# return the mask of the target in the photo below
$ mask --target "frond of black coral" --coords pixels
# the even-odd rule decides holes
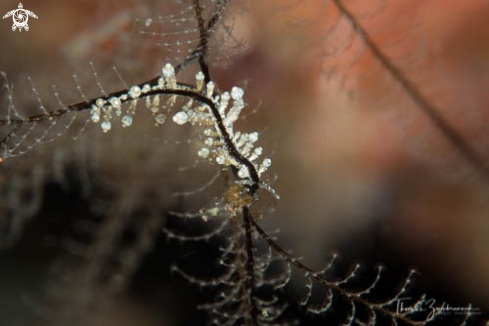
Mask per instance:
[[[352,270],[342,277],[336,279],[327,277],[328,272],[334,264],[337,255],[333,255],[331,261],[326,268],[318,272],[314,271],[289,254],[279,245],[257,224],[253,221],[253,226],[274,251],[289,263],[301,271],[306,276],[306,294],[299,304],[312,314],[322,314],[330,311],[336,297],[346,301],[349,306],[348,312],[342,325],[383,325],[387,322],[393,325],[403,324],[408,325],[425,325],[443,317],[444,307],[448,304],[444,303],[435,305],[434,299],[428,300],[425,294],[415,299],[403,297],[411,286],[415,270],[411,270],[394,293],[388,297],[380,298],[375,298],[375,291],[382,280],[383,266],[378,266],[375,275],[370,281],[362,285],[355,284],[360,272],[360,265],[356,264]],[[455,322],[451,319],[443,322],[452,325],[464,326],[479,322],[479,316],[480,310],[470,304],[462,309],[460,320]],[[310,303],[314,287],[323,287],[323,302],[316,305]],[[366,317],[361,317],[357,314],[361,308],[366,312]],[[406,300],[406,307],[402,302]]]
[[[214,294],[215,298],[213,301],[201,304],[198,308],[207,310],[214,325],[287,325],[292,324],[283,315],[288,305],[281,298],[280,291],[290,281],[291,273],[291,266],[281,257],[273,254],[272,251],[263,247],[263,240],[259,234],[250,229],[249,220],[234,218],[230,220],[225,217],[209,234],[218,235],[224,242],[220,249],[220,253],[212,278],[200,278],[192,275],[175,265],[172,270],[179,274],[188,281]],[[208,236],[194,238],[196,237],[178,236],[178,241],[208,241]],[[169,238],[176,238],[173,234]]]
[[[353,35],[358,36],[366,48],[381,66],[405,92],[416,105],[428,118],[431,122],[460,154],[464,157],[466,161],[470,164],[487,180],[489,180],[489,168],[482,155],[475,150],[470,142],[457,130],[456,126],[452,125],[443,115],[440,111],[416,86],[407,76],[405,72],[398,67],[383,51],[375,42],[369,33],[360,22],[361,17],[357,17],[352,11],[350,11],[347,4],[340,0],[330,0],[339,13],[338,24],[341,24],[341,20],[344,19],[352,30],[348,35]],[[346,47],[348,47],[352,40],[346,42]]]

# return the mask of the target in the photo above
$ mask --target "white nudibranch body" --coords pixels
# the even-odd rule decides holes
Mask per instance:
[[[245,106],[243,88],[233,86],[230,92],[216,92],[217,87],[213,81],[205,82],[205,76],[202,72],[198,72],[195,77],[195,87],[179,84],[176,79],[175,68],[168,62],[162,69],[161,75],[156,84],[135,85],[129,88],[128,92],[108,99],[102,98],[95,100],[90,112],[92,122],[101,123],[101,127],[104,132],[111,131],[112,110],[115,109],[115,115],[120,118],[122,127],[128,127],[132,125],[138,101],[142,100],[153,116],[156,126],[162,125],[166,120],[166,116],[162,111],[171,109],[175,104],[178,95],[162,95],[157,92],[164,90],[187,91],[197,96],[181,96],[189,100],[180,110],[172,115],[172,121],[178,125],[190,124],[205,127],[203,133],[205,137],[204,145],[196,152],[199,157],[221,165],[231,165],[238,171],[238,176],[244,182],[251,181],[252,175],[249,162],[260,177],[271,165],[271,158],[259,159],[263,152],[263,147],[254,147],[259,138],[258,132],[244,133],[234,131],[234,126]],[[241,157],[246,159],[248,163],[244,164],[242,158],[239,163],[229,150],[227,141],[231,141]],[[199,101],[198,97],[212,101],[215,107],[215,112],[204,100]],[[123,102],[129,104],[124,115],[122,106]],[[163,99],[160,104],[160,96]],[[226,130],[221,130],[222,126]],[[268,186],[268,190],[272,189]]]

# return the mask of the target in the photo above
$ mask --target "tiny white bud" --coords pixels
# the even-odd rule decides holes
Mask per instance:
[[[205,148],[200,149],[198,152],[198,156],[203,158],[207,158],[208,157],[210,153],[209,149],[204,147]]]
[[[240,170],[238,172],[238,176],[241,178],[245,178],[249,177],[249,171],[247,167],[246,166],[242,166]]]
[[[132,117],[127,115],[126,115],[124,116],[123,116],[121,120],[122,124],[122,127],[129,127],[132,123]]]
[[[197,91],[201,91],[203,87],[205,77],[203,73],[200,70],[196,75],[196,87]]]
[[[235,100],[239,100],[243,98],[244,94],[244,90],[241,88],[237,87],[233,87],[231,93],[232,98]]]
[[[202,71],[199,71],[196,75],[196,81],[202,81],[206,78],[205,77]]]
[[[166,63],[162,70],[162,73],[166,80],[167,79],[168,79],[175,75],[174,67],[169,63]]]
[[[104,99],[100,98],[96,100],[96,105],[99,107],[103,107],[105,103],[106,103]]]
[[[130,89],[129,93],[128,93],[131,98],[136,99],[141,95],[141,90],[139,86],[132,86]]]
[[[256,143],[254,142],[258,141],[258,132],[254,132],[250,134],[249,135],[249,139],[252,143]]]
[[[215,85],[212,81],[211,81],[207,83],[206,87],[207,95],[208,97],[212,97],[214,91]]]
[[[221,165],[225,164],[225,157],[223,155],[219,155],[216,159],[216,162]]]
[[[181,125],[185,124],[188,120],[188,116],[186,112],[181,111],[177,113],[173,116],[173,121],[177,124]]]
[[[113,97],[109,99],[110,104],[115,108],[119,108],[121,105],[121,101],[120,99],[116,97]]]
[[[109,121],[104,121],[101,123],[101,127],[104,133],[108,132],[111,128],[111,122]]]
[[[157,125],[161,125],[165,122],[166,118],[166,116],[164,114],[160,113],[155,116],[155,124]]]
[[[100,115],[97,113],[93,113],[91,117],[92,122],[97,123],[100,121]]]
[[[151,86],[149,84],[145,84],[143,87],[142,92],[145,93],[149,92],[151,90]]]

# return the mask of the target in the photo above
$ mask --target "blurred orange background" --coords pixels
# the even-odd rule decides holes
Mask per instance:
[[[297,229],[296,247],[306,254],[324,256],[324,252],[315,250],[327,242],[325,251],[352,236],[352,231],[380,221],[386,237],[395,248],[407,256],[407,260],[444,279],[489,306],[489,191],[483,178],[449,142],[364,46],[347,21],[339,19],[338,12],[329,0],[251,0],[247,2],[232,2],[231,9],[238,16],[226,17],[227,22],[234,24],[233,37],[242,42],[246,51],[232,58],[229,68],[219,68],[220,61],[214,67],[216,81],[224,88],[245,79],[249,81],[247,95],[263,102],[258,116],[250,120],[270,132],[268,148],[278,141],[273,163],[279,177],[276,186],[283,199],[277,209],[278,225],[288,222]],[[342,2],[355,15],[382,51],[397,65],[454,129],[464,137],[489,167],[489,138],[486,125],[489,120],[489,2],[485,0],[425,0],[351,0]],[[92,1],[66,2],[49,0],[23,4],[38,15],[27,33],[11,33],[11,20],[2,21],[0,34],[3,52],[0,58],[0,68],[14,76],[39,70],[42,76],[61,75],[69,79],[71,70],[62,70],[64,64],[92,59],[103,61],[121,54],[121,31],[133,29],[132,19],[127,10],[139,12],[141,16],[155,14],[139,8],[141,4],[135,1]],[[144,73],[132,74],[142,79],[158,69],[165,60],[156,53],[146,48],[132,54],[144,60]],[[17,7],[17,1],[2,1],[1,9],[5,12]],[[379,197],[387,212],[379,213]],[[249,12],[242,12],[243,3],[249,6]],[[126,41],[126,51],[133,40],[129,37]]]

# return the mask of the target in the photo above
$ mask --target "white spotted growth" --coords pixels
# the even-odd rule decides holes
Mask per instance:
[[[259,160],[263,153],[263,148],[255,145],[259,139],[258,132],[243,133],[234,131],[236,123],[239,119],[242,111],[246,106],[244,100],[245,91],[239,87],[232,87],[229,92],[220,92],[216,84],[212,81],[205,82],[206,78],[203,72],[197,72],[195,76],[195,87],[177,83],[175,67],[168,62],[162,68],[161,75],[155,83],[151,84],[147,83],[142,86],[134,85],[124,94],[97,99],[91,109],[91,120],[95,123],[101,123],[101,127],[104,132],[110,131],[112,127],[113,111],[117,117],[121,117],[120,122],[123,128],[132,126],[137,107],[138,101],[143,100],[147,109],[154,116],[155,127],[164,124],[166,120],[165,110],[169,110],[176,105],[178,97],[183,97],[188,100],[179,110],[172,115],[172,121],[178,125],[190,124],[203,127],[204,145],[196,151],[199,157],[221,165],[233,166],[236,170],[241,183],[253,182],[252,177],[260,176],[271,167],[271,159],[266,157]],[[196,96],[175,94],[181,89]],[[236,152],[231,151],[229,147],[230,141],[241,158],[236,157]],[[261,183],[261,186],[275,194],[269,185]],[[129,105],[123,115],[123,103]],[[160,98],[166,99],[166,102],[160,102]],[[164,95],[157,91],[166,91]],[[212,109],[209,100],[214,104]],[[206,100],[198,100],[204,96]],[[247,161],[245,165],[243,159]]]
[[[139,98],[142,92],[140,87],[138,86],[134,86],[132,87],[131,87],[128,93],[131,98],[135,99]]]
[[[173,116],[173,121],[177,124],[181,125],[185,124],[188,120],[188,116],[186,112],[181,111],[177,113]]]

